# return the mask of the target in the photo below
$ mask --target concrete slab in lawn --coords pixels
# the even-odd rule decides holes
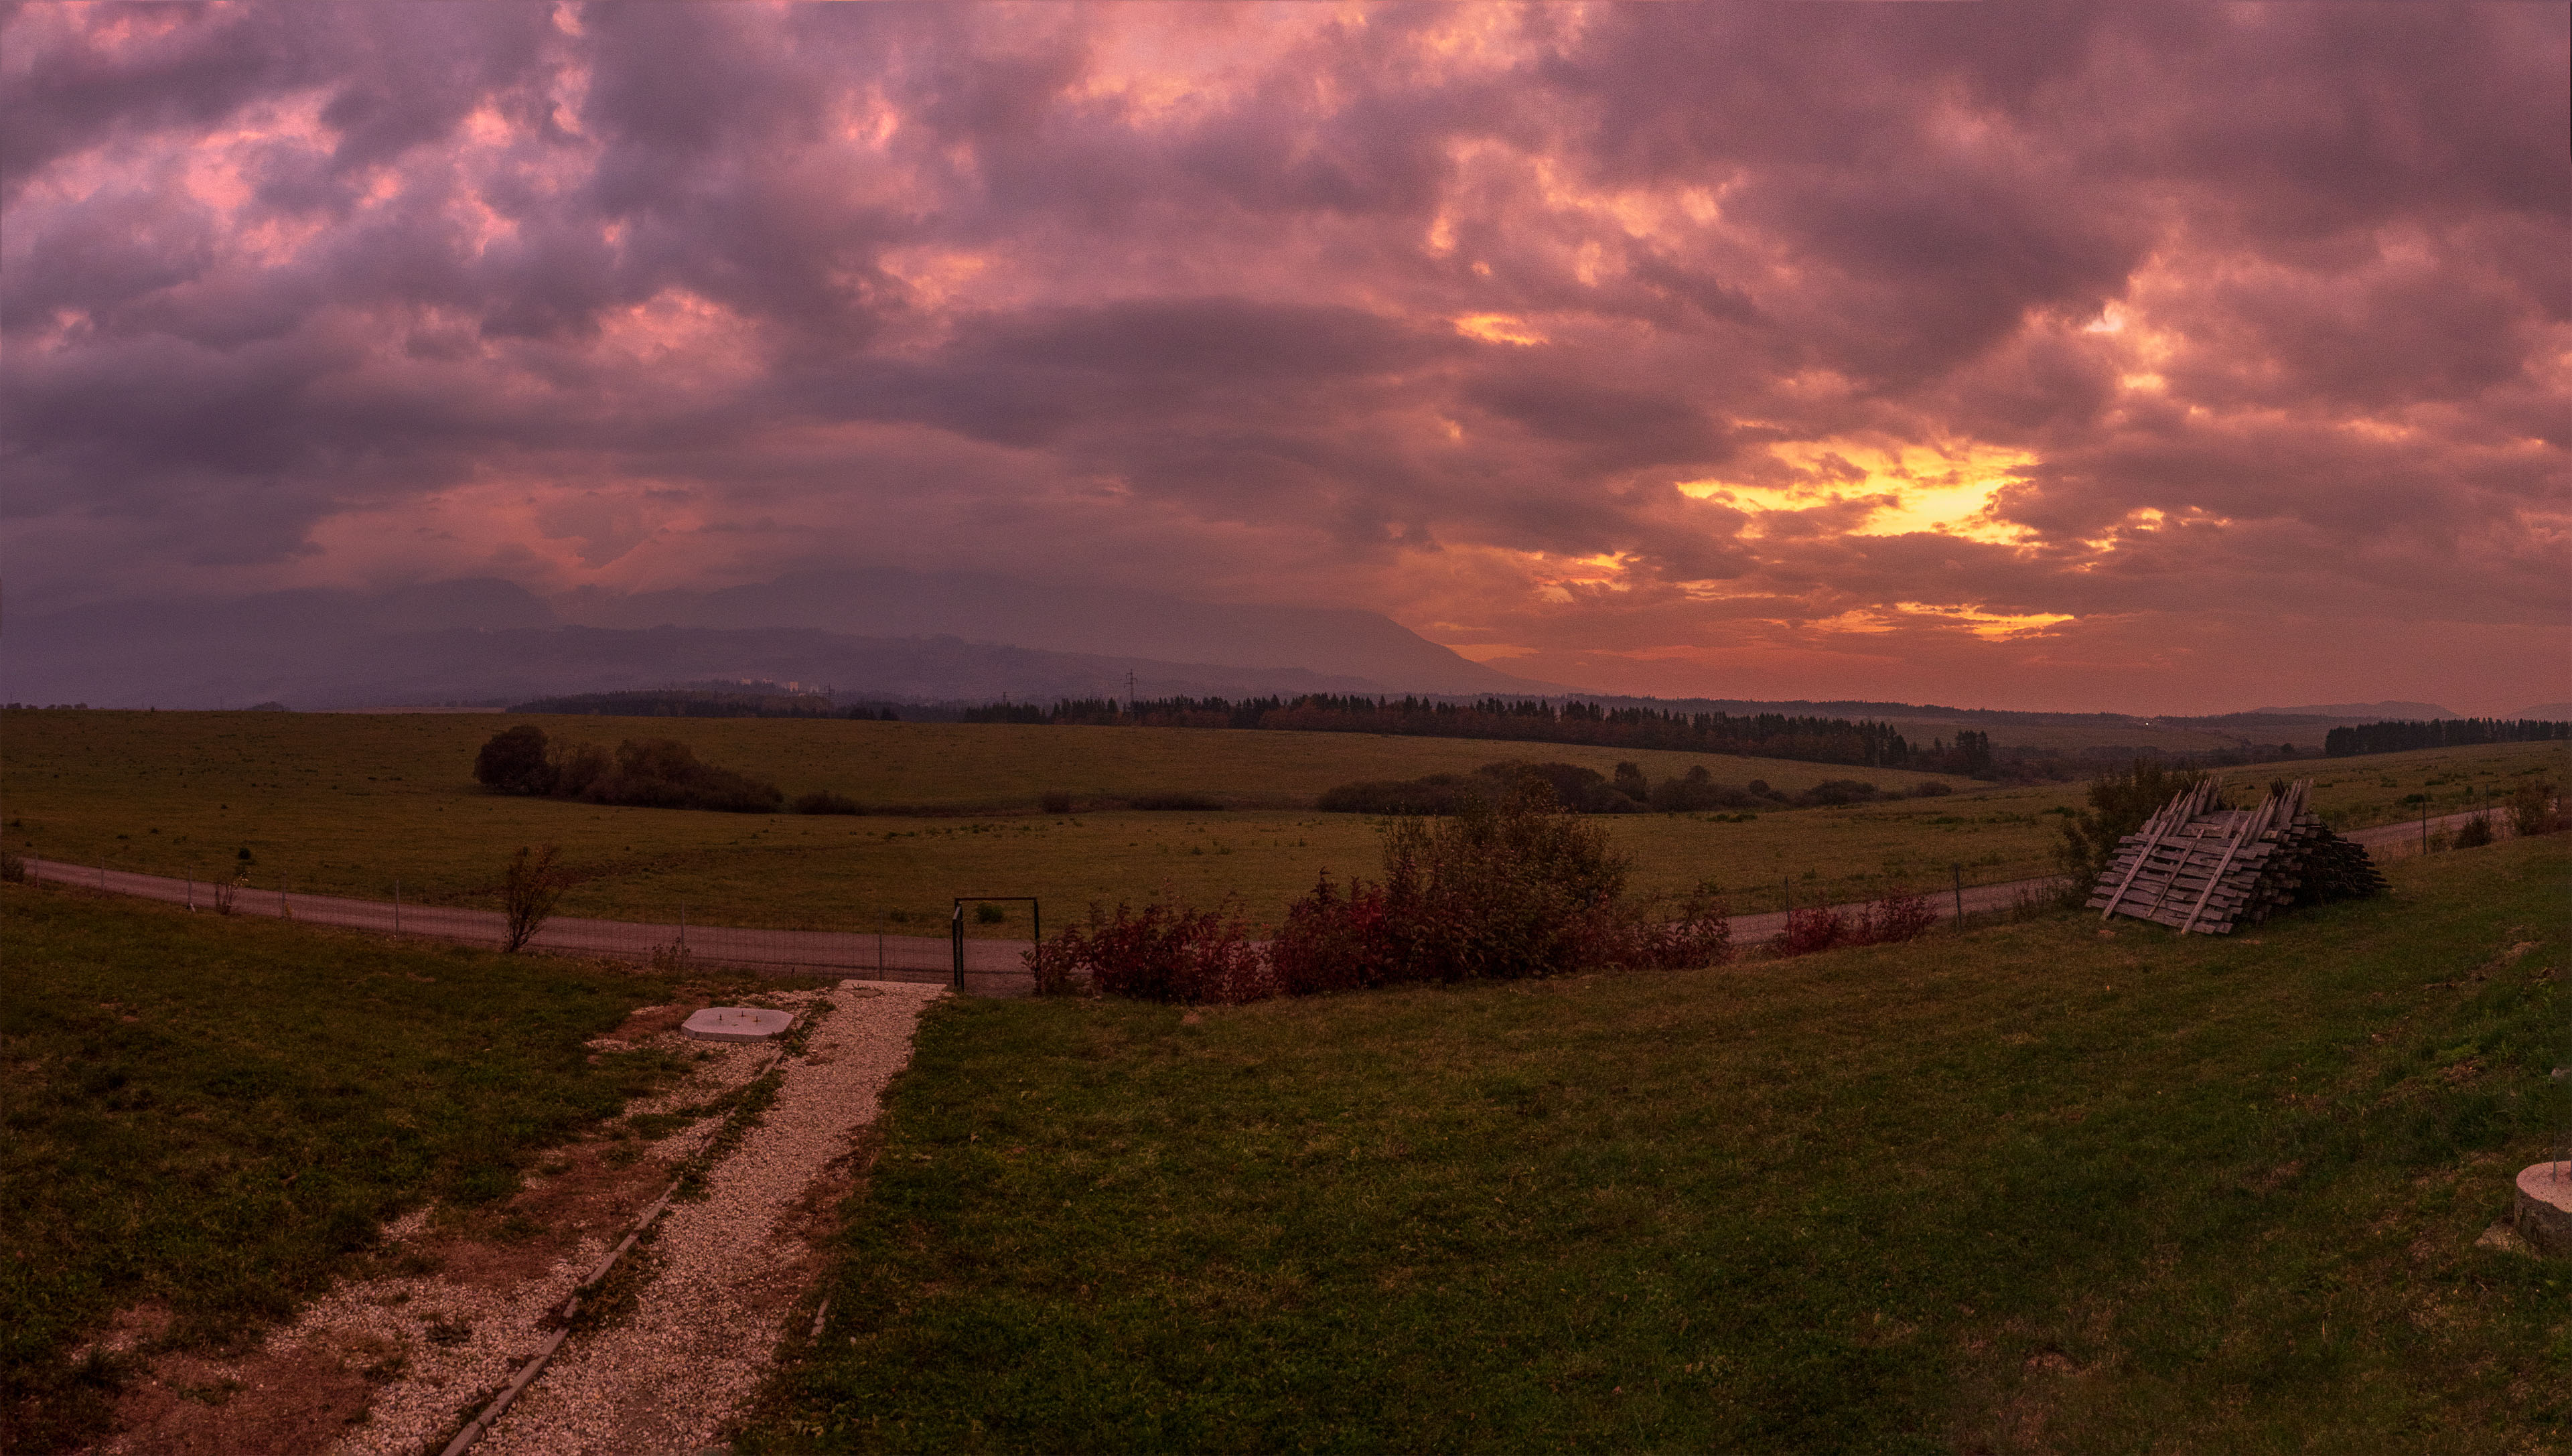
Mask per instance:
[[[794,1017],[786,1011],[737,1007],[710,1007],[693,1014],[681,1027],[682,1034],[693,1039],[723,1042],[769,1042],[784,1034],[792,1025]]]

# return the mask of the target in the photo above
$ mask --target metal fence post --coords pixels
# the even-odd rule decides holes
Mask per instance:
[[[1955,921],[1959,933],[1963,932],[1965,911],[1962,900],[1961,862],[1955,862],[1952,867],[1954,876],[1955,896]]]

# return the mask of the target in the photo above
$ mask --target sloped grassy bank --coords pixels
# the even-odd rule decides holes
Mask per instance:
[[[1272,1002],[1202,1012],[1107,1002],[959,1003],[935,1011],[895,1092],[871,1185],[851,1205],[825,1334],[793,1342],[745,1450],[1425,1449],[2490,1451],[2559,1438],[2572,1414],[2572,1269],[2473,1246],[2560,1115],[2572,843],[2561,837],[2396,864],[2394,896],[2303,913],[2236,940],[2191,939],[2069,915],[1955,938],[1722,969]]]
[[[285,1316],[363,1254],[381,1220],[431,1197],[461,1209],[490,1205],[512,1193],[530,1153],[603,1116],[677,1069],[659,1053],[593,1054],[582,1044],[675,990],[671,980],[567,961],[432,948],[36,887],[0,885],[0,1450],[52,1450],[100,1427],[125,1372],[119,1360],[69,1360],[119,1309],[150,1302],[169,1311],[168,1344],[217,1346]]]

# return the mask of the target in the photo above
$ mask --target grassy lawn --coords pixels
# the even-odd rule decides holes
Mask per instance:
[[[0,984],[0,1449],[43,1449],[98,1421],[112,1396],[113,1368],[73,1366],[67,1354],[119,1309],[149,1301],[168,1306],[177,1345],[220,1344],[287,1314],[358,1255],[379,1221],[430,1198],[469,1208],[514,1192],[521,1158],[617,1108],[676,1066],[657,1054],[591,1056],[582,1043],[673,992],[669,981],[565,961],[408,947],[352,936],[13,885],[0,886],[8,971]]]
[[[1712,971],[1375,994],[1203,1012],[1080,1002],[946,1004],[932,1013],[893,1096],[870,1189],[851,1203],[826,1336],[795,1341],[744,1450],[2519,1451],[2561,1448],[2572,1420],[2572,1268],[2474,1247],[2563,1117],[2563,978],[2572,968],[2572,836],[2395,863],[2391,898],[2300,913],[2238,939],[2192,938],[2070,915],[1914,944]]]
[[[1273,918],[1326,867],[1341,876],[1376,873],[1377,832],[1363,817],[1279,808],[1200,813],[1111,812],[1048,817],[1025,812],[1048,787],[1087,796],[1194,790],[1254,802],[1303,801],[1338,782],[1468,769],[1508,756],[1562,757],[1604,769],[1632,756],[1656,779],[1703,761],[1724,782],[1762,778],[1789,793],[1834,776],[1905,787],[1925,776],[1773,761],[1362,735],[776,720],[543,718],[550,732],[599,739],[666,733],[689,740],[707,760],[776,780],[789,795],[824,788],[876,803],[1009,806],[1015,813],[976,818],[754,816],[592,806],[486,795],[469,778],[473,750],[508,719],[500,716],[43,712],[8,713],[6,844],[51,859],[225,880],[246,868],[254,886],[385,898],[397,879],[410,901],[487,906],[499,868],[518,845],[556,842],[586,879],[564,901],[564,914],[669,922],[684,901],[691,922],[809,929],[942,931],[955,894],[1037,894],[1057,916],[1168,890],[1195,905],[1240,895],[1255,919]],[[1892,878],[1935,889],[1961,864],[1971,884],[2050,874],[2059,810],[2082,801],[2081,786],[1975,788],[1939,799],[1734,816],[1618,816],[1608,823],[1637,861],[1637,889],[1674,895],[1711,880],[1741,913],[1776,909],[1792,876],[1797,900],[1862,898]],[[2502,746],[2315,763],[2323,809],[2352,825],[2459,807],[2533,772],[2572,782],[2572,745]],[[1006,921],[971,931],[1014,938],[1024,930]]]

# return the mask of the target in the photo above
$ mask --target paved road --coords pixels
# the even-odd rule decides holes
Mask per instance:
[[[948,938],[647,924],[562,917],[549,920],[530,944],[535,950],[649,961],[656,952],[684,943],[693,962],[780,975],[866,975],[880,980],[952,981],[952,948]],[[482,946],[505,944],[505,917],[494,911],[395,905],[385,902],[247,889],[235,893],[232,912]],[[30,859],[28,868],[42,879],[213,910],[217,891],[207,883]],[[1020,941],[967,938],[964,990],[985,996],[1028,995],[1032,990]],[[1965,888],[1961,906],[1967,915],[2007,911],[2022,901],[2052,894],[2062,882],[2041,878]],[[2350,832],[2347,836],[2381,859],[2420,854],[2423,826],[2417,820]],[[1745,948],[1776,937],[1786,928],[1784,912],[1735,916],[1731,923],[1733,945]],[[1929,887],[1929,904],[1941,920],[1952,919],[1958,903],[1952,890]],[[2474,816],[2459,812],[2427,820],[2429,833],[2457,828]],[[2495,834],[2508,836],[2506,816],[2493,814]],[[1833,907],[1853,913],[1860,905]]]

